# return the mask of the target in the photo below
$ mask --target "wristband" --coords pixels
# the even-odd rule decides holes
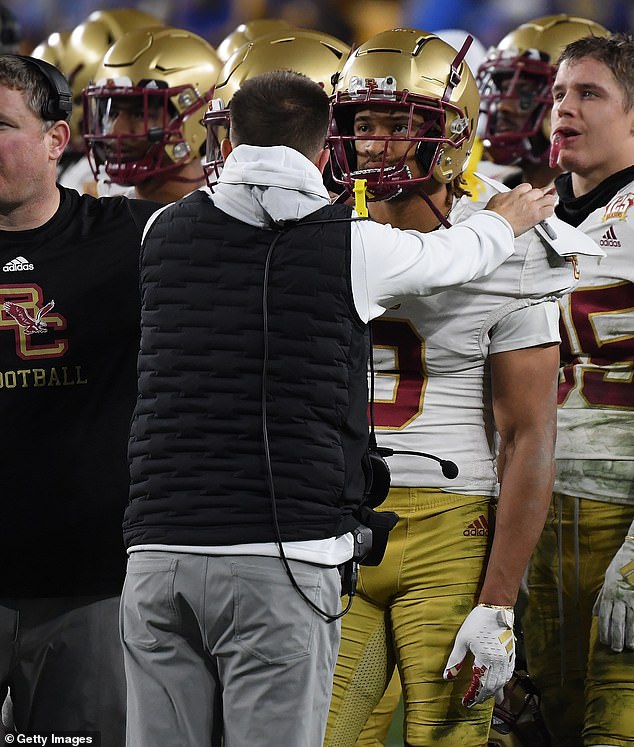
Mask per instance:
[[[500,605],[496,605],[484,603],[480,603],[476,605],[478,606],[476,607],[483,607],[488,609],[503,610],[514,610],[514,606]]]

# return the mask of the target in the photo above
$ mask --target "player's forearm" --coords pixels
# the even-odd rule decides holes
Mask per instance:
[[[515,603],[523,574],[543,529],[551,499],[554,476],[554,436],[546,426],[539,438],[534,436],[521,438],[511,447],[506,447],[503,457],[504,470],[495,524],[493,545],[479,602],[500,605],[511,605]]]

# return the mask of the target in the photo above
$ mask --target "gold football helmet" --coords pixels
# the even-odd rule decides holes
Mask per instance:
[[[240,24],[229,34],[221,41],[217,48],[217,54],[223,63],[231,57],[240,47],[261,37],[288,31],[293,28],[291,24],[282,19],[272,19],[265,18],[261,19],[256,19]]]
[[[585,18],[563,14],[538,18],[523,24],[505,36],[498,45],[490,50],[485,61],[480,66],[476,77],[481,95],[481,108],[484,120],[482,127],[485,146],[496,163],[509,164],[524,160],[545,161],[548,156],[550,133],[550,111],[552,107],[552,89],[558,59],[565,46],[571,42],[588,35],[605,36],[610,32],[598,23]]]
[[[204,165],[209,185],[213,186],[217,181],[223,162],[220,150],[220,142],[229,135],[230,116],[228,107],[234,93],[239,90],[243,82],[259,74],[279,70],[291,70],[305,75],[320,85],[330,94],[333,89],[333,78],[341,68],[349,52],[349,46],[333,36],[318,31],[292,28],[288,31],[261,37],[239,48],[224,64],[219,74],[213,100],[204,119],[208,134],[207,145],[207,160]]]
[[[138,184],[153,176],[168,174],[196,158],[201,158],[206,140],[206,130],[202,122],[202,117],[211,97],[221,63],[211,45],[199,36],[187,30],[164,27],[141,29],[124,34],[109,50],[95,74],[96,82],[84,90],[84,138],[95,177],[101,165],[112,182],[127,185]]]
[[[399,28],[377,34],[352,52],[338,78],[331,101],[331,114],[328,141],[331,148],[331,161],[334,179],[348,190],[352,189],[355,178],[365,178],[370,199],[389,199],[405,189],[416,189],[421,183],[432,178],[441,183],[451,182],[463,172],[475,138],[479,104],[479,97],[475,80],[464,59],[467,50],[464,45],[459,52],[435,35],[426,31]],[[354,116],[359,109],[401,110],[408,115],[407,131],[388,135],[354,135]],[[376,158],[382,162],[377,168],[358,170],[356,162],[356,140],[375,140],[383,142],[383,155]],[[388,148],[392,141],[405,141],[411,145],[397,164],[388,164]],[[422,176],[413,177],[405,162],[413,148],[421,168]],[[422,124],[414,126],[415,115],[418,122],[422,117]]]
[[[67,47],[70,36],[70,31],[64,31],[51,33],[48,37],[35,47],[31,53],[31,56],[49,63],[53,65],[63,72],[66,70],[66,59]]]
[[[111,45],[125,33],[132,30],[152,26],[163,26],[161,20],[147,13],[131,8],[117,8],[113,9],[94,11],[81,23],[73,29],[65,46],[62,70],[69,82],[73,93],[73,111],[70,122],[72,138],[75,142],[81,144],[82,128],[82,91],[93,79],[98,66]]]

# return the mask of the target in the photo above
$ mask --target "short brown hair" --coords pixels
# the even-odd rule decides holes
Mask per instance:
[[[626,33],[618,33],[605,37],[592,35],[575,40],[566,46],[559,57],[558,65],[565,61],[574,63],[588,57],[595,59],[605,65],[612,73],[623,93],[623,104],[625,111],[630,111],[634,105],[634,37]]]
[[[298,151],[312,160],[324,146],[329,118],[329,99],[324,90],[316,83],[304,75],[289,71],[274,71],[258,75],[245,81],[232,98],[230,104],[232,146],[247,144],[257,146],[285,145]]]

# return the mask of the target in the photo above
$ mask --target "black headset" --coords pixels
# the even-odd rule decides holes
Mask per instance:
[[[48,84],[49,96],[41,110],[41,117],[46,121],[68,120],[72,110],[73,94],[68,81],[58,68],[43,60],[24,55],[13,55],[35,68],[44,76]]]

